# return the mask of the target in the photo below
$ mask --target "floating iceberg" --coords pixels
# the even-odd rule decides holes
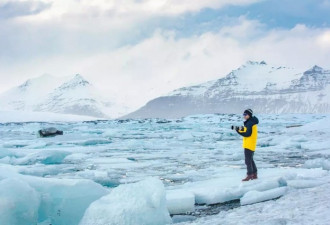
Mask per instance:
[[[171,215],[172,214],[183,214],[189,212],[193,212],[195,209],[195,195],[191,192],[184,190],[170,190],[166,192],[166,195],[167,207]]]
[[[0,219],[0,224],[7,225],[26,225],[37,224],[38,218],[38,209],[40,205],[41,198],[40,194],[35,191],[31,186],[24,182],[17,179],[8,178],[0,181],[0,210],[1,214]]]
[[[325,170],[330,170],[330,160],[322,158],[317,158],[319,159],[308,160],[305,162],[304,167],[307,168],[321,168]]]
[[[165,191],[164,186],[160,180],[153,178],[145,179],[147,180],[132,184],[122,185],[112,190],[111,193],[92,203],[86,211],[84,216],[79,225],[156,225],[161,225],[170,224],[172,221],[166,206]]]
[[[233,171],[228,172],[228,173],[222,177],[218,179],[208,180],[204,182],[198,182],[187,185],[183,187],[194,194],[196,199],[196,204],[208,204],[208,205],[226,202],[239,199],[246,193],[253,190],[260,191],[264,191],[280,187],[281,186],[286,186],[285,179],[280,176],[266,179],[262,179],[250,181],[251,182],[241,183],[239,175]],[[266,170],[267,173],[275,172],[275,170]]]
[[[22,175],[16,173],[5,168],[1,167],[0,170],[0,209],[1,215],[0,220],[0,224],[21,225],[41,224],[46,221],[50,224],[59,225],[77,225],[84,214],[85,211],[91,203],[108,193],[107,189],[96,183],[90,180],[74,179],[41,178],[37,177]]]

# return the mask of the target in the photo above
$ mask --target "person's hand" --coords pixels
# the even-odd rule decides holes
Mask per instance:
[[[241,127],[237,126],[233,126],[232,124],[231,128],[232,130],[236,130],[237,131],[241,129]]]

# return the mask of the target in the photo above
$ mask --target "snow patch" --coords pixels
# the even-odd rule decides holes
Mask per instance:
[[[286,193],[287,189],[287,187],[280,187],[278,188],[277,188],[261,192],[262,191],[255,191],[255,190],[247,192],[240,200],[241,205],[245,205],[252,204],[269,200],[277,198],[284,195]]]
[[[298,180],[293,180],[287,181],[287,185],[290,187],[296,188],[297,189],[310,188],[319,186],[325,183],[324,181],[316,180],[306,180],[300,179]]]

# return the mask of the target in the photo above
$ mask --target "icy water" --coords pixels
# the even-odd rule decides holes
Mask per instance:
[[[14,123],[0,124],[1,147],[0,158],[0,164],[10,164],[21,174],[45,177],[90,179],[106,187],[112,188],[122,184],[135,182],[151,176],[162,179],[167,189],[177,185],[210,179],[222,168],[244,168],[244,164],[241,137],[230,129],[230,125],[242,125],[242,117],[237,115],[203,115],[201,116],[192,116],[177,120],[118,120],[66,123]],[[326,117],[322,115],[260,115],[258,147],[255,157],[258,168],[287,167],[300,167],[306,160],[318,157],[319,152],[307,152],[302,145],[310,140],[304,135],[293,136],[289,141],[283,141],[289,134],[285,132],[295,127]],[[238,206],[237,202],[233,202],[226,205],[204,206],[198,206],[192,216],[197,217],[207,215]],[[64,135],[48,138],[40,138],[37,134],[38,129],[54,127],[64,131]]]

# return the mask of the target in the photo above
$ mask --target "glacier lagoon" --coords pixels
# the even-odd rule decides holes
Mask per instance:
[[[230,125],[241,125],[243,119],[237,115],[197,115],[175,120],[152,119],[138,120],[120,120],[73,122],[42,122],[2,123],[0,131],[1,138],[0,163],[0,211],[5,215],[0,218],[1,224],[64,224],[166,224],[170,223],[195,224],[213,224],[220,219],[226,224],[226,217],[254,206],[276,204],[276,199],[281,202],[302,190],[325,189],[323,195],[330,194],[324,186],[330,182],[329,168],[329,127],[330,115],[290,115],[258,115],[260,120],[258,145],[255,158],[259,171],[259,180],[244,183],[240,181],[245,175],[244,156],[240,136],[230,129]],[[64,135],[50,138],[40,138],[36,135],[38,130],[46,127],[55,127],[64,131]],[[119,200],[125,198],[125,204]]]

